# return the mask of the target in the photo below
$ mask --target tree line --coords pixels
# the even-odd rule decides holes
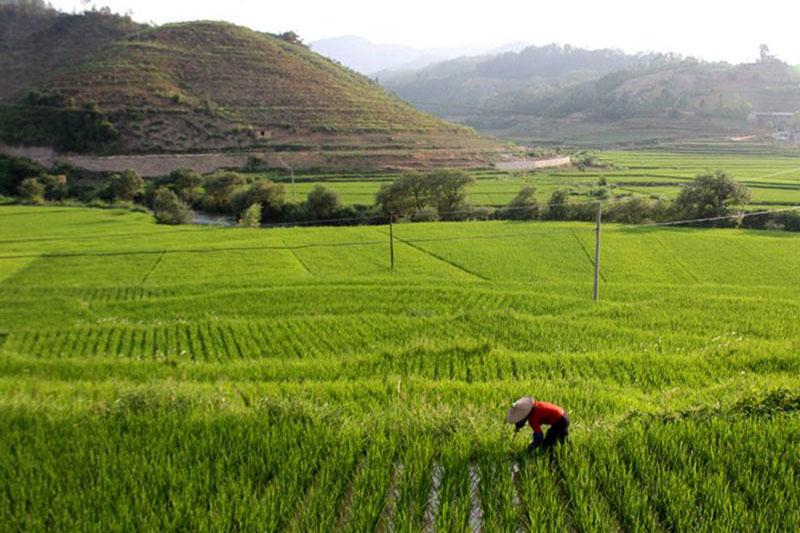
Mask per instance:
[[[534,220],[575,221],[594,221],[597,203],[601,201],[604,221],[628,224],[656,223],[680,220],[698,220],[697,225],[800,230],[800,213],[784,212],[745,218],[730,217],[750,201],[750,191],[723,171],[703,174],[683,186],[674,201],[634,196],[614,199],[607,181],[602,177],[587,200],[576,200],[567,189],[557,189],[543,202],[539,200],[536,189],[526,184],[505,207],[476,206],[469,203],[469,188],[476,180],[464,170],[443,169],[426,172],[408,172],[381,186],[372,205],[343,205],[337,192],[318,185],[300,202],[288,201],[285,185],[257,175],[223,171],[204,176],[187,169],[179,169],[165,176],[146,181],[131,170],[114,174],[101,182],[80,179],[80,170],[62,166],[48,170],[26,159],[0,156],[0,194],[16,197],[26,203],[75,201],[90,205],[125,205],[151,211],[158,223],[179,224],[190,222],[192,210],[229,216],[240,225],[253,227],[273,223],[322,223],[336,225],[384,224],[389,220],[415,222],[482,220],[530,221]]]

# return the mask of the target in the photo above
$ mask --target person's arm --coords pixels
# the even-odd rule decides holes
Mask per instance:
[[[542,431],[541,426],[538,420],[531,418],[530,423],[533,431],[533,435],[531,444],[529,445],[529,449],[532,450],[538,448],[542,443],[544,439],[544,435]]]

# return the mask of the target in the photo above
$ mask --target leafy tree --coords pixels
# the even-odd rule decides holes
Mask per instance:
[[[270,180],[264,179],[253,183],[248,190],[244,191],[241,195],[236,196],[234,200],[234,208],[237,213],[240,213],[254,204],[259,204],[262,215],[262,219],[267,219],[272,218],[280,214],[285,202],[285,188],[283,184],[276,184]]]
[[[331,218],[340,207],[340,200],[338,194],[334,191],[328,190],[318,184],[308,195],[305,205],[306,211],[311,218],[318,219],[324,219]]]
[[[196,197],[200,187],[203,183],[203,179],[201,175],[190,169],[183,168],[172,171],[168,177],[173,189],[181,199],[187,202],[192,202]]]
[[[639,224],[655,218],[654,206],[648,199],[641,197],[631,197],[615,205],[605,216],[607,220],[627,224]]]
[[[165,224],[181,224],[189,222],[191,213],[188,205],[184,202],[172,191],[166,188],[162,188],[157,191],[154,199],[153,208],[155,217],[158,223]]]
[[[39,204],[43,202],[44,198],[45,188],[36,178],[27,178],[22,181],[19,186],[17,192],[22,200],[27,203]]]
[[[405,174],[390,184],[382,187],[376,196],[376,201],[384,214],[392,213],[396,216],[403,218],[410,217],[416,212],[430,208],[436,209],[443,219],[455,219],[467,215],[459,213],[467,209],[467,194],[466,187],[475,181],[470,175],[460,170],[438,170],[428,174],[410,173]]]
[[[417,172],[409,172],[401,176],[390,184],[384,184],[376,195],[376,203],[385,215],[393,214],[401,218],[406,218],[423,209],[428,205],[430,194],[429,187],[424,176]]]
[[[68,181],[66,175],[49,175],[49,174],[40,179],[45,188],[45,199],[58,201],[63,200],[68,197],[69,193]]]
[[[763,43],[759,45],[759,62],[763,64],[764,63],[772,63],[776,61],[775,56],[770,53],[770,49],[768,45]]]
[[[585,150],[580,150],[570,156],[570,160],[578,169],[582,171],[588,168],[599,167],[602,165],[596,153]]]
[[[551,220],[569,220],[569,206],[567,205],[569,198],[567,191],[563,190],[555,190],[552,194],[548,202],[547,218]]]
[[[203,201],[204,208],[210,211],[219,211],[223,212],[230,211],[232,206],[233,195],[237,188],[244,183],[244,179],[240,174],[232,172],[227,172],[206,177],[204,184],[205,194]]]
[[[443,220],[452,220],[463,218],[459,212],[466,210],[467,206],[467,192],[466,187],[474,182],[474,178],[462,170],[438,170],[428,175],[426,180],[429,188],[432,203],[439,213]]]
[[[18,188],[24,179],[32,177],[43,177],[46,173],[45,168],[31,160],[19,157],[0,155],[0,194],[12,195],[18,192]]]
[[[238,221],[238,225],[244,227],[259,227],[262,219],[262,208],[260,203],[255,203],[243,211]]]
[[[520,191],[504,210],[500,214],[501,218],[509,220],[533,220],[539,218],[539,205],[536,199],[536,192],[534,188],[530,186],[525,186]]]
[[[141,177],[132,170],[127,170],[121,173],[113,175],[109,186],[110,197],[115,200],[124,201],[132,201],[140,192],[144,183]]]
[[[725,216],[729,214],[731,206],[747,203],[750,198],[750,192],[745,186],[740,184],[723,171],[719,170],[711,174],[698,175],[694,181],[684,186],[673,204],[679,216],[693,219]]]
[[[288,31],[280,34],[277,36],[281,39],[292,44],[304,46],[303,40],[296,32],[292,31]]]

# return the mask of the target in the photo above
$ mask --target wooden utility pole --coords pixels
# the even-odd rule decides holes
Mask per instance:
[[[296,196],[295,177],[293,167],[289,166],[283,159],[279,154],[277,157],[278,160],[285,169],[289,170],[291,178],[292,200],[294,202],[296,202]]]
[[[393,226],[393,214],[389,214],[389,226],[390,248],[390,267],[393,272],[394,269],[395,262],[394,255],[394,249]]]
[[[598,201],[597,205],[596,218],[596,244],[594,266],[594,290],[593,297],[594,301],[598,301],[599,297],[600,262],[601,232],[601,220],[602,216],[601,209],[601,205]]]

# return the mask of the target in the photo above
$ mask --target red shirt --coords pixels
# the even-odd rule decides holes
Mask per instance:
[[[535,433],[542,433],[541,424],[552,425],[554,424],[565,415],[564,409],[556,405],[540,401],[535,401],[532,411],[528,419],[529,424]]]

